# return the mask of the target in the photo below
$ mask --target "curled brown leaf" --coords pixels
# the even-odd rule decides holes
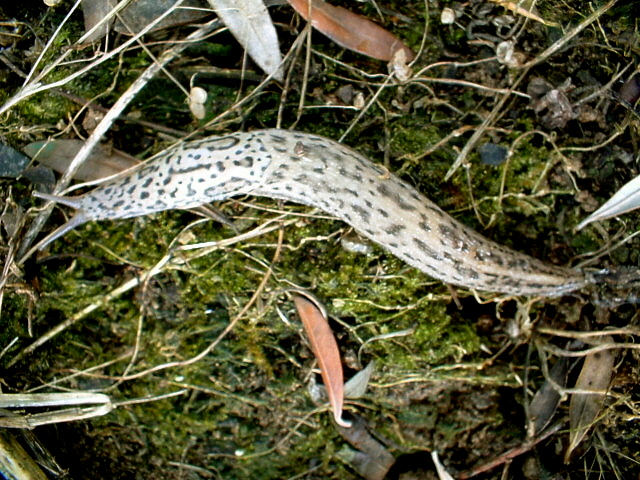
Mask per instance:
[[[350,427],[351,423],[342,419],[342,411],[344,399],[343,371],[338,346],[330,327],[327,318],[316,304],[306,297],[297,294],[292,297],[304,327],[312,349],[318,362],[323,380],[336,423],[343,427]]]

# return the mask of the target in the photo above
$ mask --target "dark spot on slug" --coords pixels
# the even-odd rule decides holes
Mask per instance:
[[[385,218],[389,218],[389,213],[385,210],[378,208],[377,210],[380,214],[381,216]]]
[[[399,224],[392,224],[385,228],[385,232],[389,235],[394,236],[394,237],[401,233],[402,231],[406,229],[406,226]]]
[[[431,258],[438,258],[438,254],[422,240],[414,237],[415,238],[412,238],[413,243],[417,246],[420,251],[426,255]]]
[[[450,240],[450,245],[456,249],[465,252],[469,251],[469,248],[466,242],[460,237],[465,237],[466,232],[455,229],[445,224],[440,224],[438,227],[442,236]]]
[[[379,194],[387,198],[391,198],[401,210],[408,211],[412,211],[417,209],[414,205],[410,204],[403,200],[399,193],[391,191],[386,183],[379,183],[376,188]]]
[[[470,268],[459,266],[458,265],[457,270],[463,277],[464,277],[468,279],[476,280],[480,278],[480,274],[476,271]]]
[[[352,204],[351,207],[354,212],[359,215],[361,219],[367,223],[370,223],[370,215],[371,217],[370,211],[364,208],[357,204]]]

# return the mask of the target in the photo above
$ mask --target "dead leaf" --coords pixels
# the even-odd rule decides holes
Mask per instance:
[[[370,379],[375,367],[375,361],[371,361],[365,368],[357,373],[344,384],[344,394],[346,398],[355,399],[362,397],[366,392]]]
[[[338,454],[339,458],[349,464],[366,480],[381,480],[385,478],[389,470],[394,463],[395,459],[385,446],[378,441],[373,436],[368,430],[365,420],[356,416],[352,428],[340,428],[338,429],[343,438],[349,442],[357,451],[345,446]]]
[[[111,19],[104,23],[89,35],[84,37],[83,42],[90,43],[96,42],[104,38],[113,24],[114,31],[127,35],[131,35],[141,31],[175,4],[177,0],[134,0],[123,6],[121,2],[114,0],[82,0],[82,4],[85,26],[85,32],[89,32],[108,16],[112,15]],[[205,0],[184,0],[180,7],[175,10],[156,24],[151,31],[156,31],[167,28],[196,22],[207,15]],[[112,12],[116,8],[121,9],[117,18]]]
[[[351,423],[342,419],[342,410],[344,399],[343,373],[339,351],[336,341],[328,323],[328,320],[322,309],[307,297],[297,294],[292,297],[315,356],[318,362],[323,380],[336,423],[342,427],[350,427]]]
[[[628,105],[633,106],[640,98],[640,74],[635,74],[626,81],[620,89],[618,93],[619,98],[628,104]]]
[[[562,387],[566,387],[566,382],[569,369],[569,360],[566,356],[558,359],[549,372],[549,377],[535,394],[529,406],[527,424],[527,434],[530,439],[535,438],[550,422],[553,417],[562,398],[560,392],[554,387],[554,383]]]
[[[130,3],[123,9],[115,23],[114,30],[125,35],[130,35],[135,34],[141,31],[172,7],[176,2],[176,0],[135,0]],[[181,5],[167,16],[161,20],[153,27],[151,31],[156,31],[180,25],[185,25],[194,23],[207,15],[206,3],[202,0],[183,0]]]
[[[276,31],[265,5],[262,0],[207,0],[236,39],[245,49],[249,55],[261,69],[278,81],[284,80],[281,65],[282,60]]]
[[[98,145],[92,152],[87,160],[73,178],[84,181],[98,180],[121,172],[139,163],[137,159],[114,149],[107,149]],[[33,159],[61,173],[65,172],[70,162],[84,144],[82,140],[64,139],[34,142],[24,147],[24,152]]]
[[[0,177],[18,178],[21,175],[30,162],[28,158],[18,151],[7,145],[0,144]]]
[[[14,237],[22,226],[24,215],[24,209],[19,204],[15,203],[11,197],[9,196],[5,201],[4,209],[0,215],[0,224],[4,229],[8,237],[10,238]]]
[[[563,84],[555,88],[547,81],[539,77],[536,77],[532,79],[527,87],[527,92],[531,97],[531,105],[534,110],[540,117],[541,123],[547,128],[551,129],[564,128],[568,122],[576,116],[570,101],[566,93],[572,88],[571,79],[567,79]]]
[[[593,426],[602,407],[606,396],[604,392],[608,389],[613,373],[615,354],[613,350],[607,349],[586,355],[578,380],[574,388],[595,393],[574,393],[571,397],[569,414],[570,418],[570,442],[565,455],[565,463],[569,462],[571,455],[577,446],[582,442],[590,428]],[[601,337],[600,344],[609,344],[614,343],[610,336]]]
[[[384,61],[391,61],[398,50],[404,50],[408,62],[416,57],[412,50],[393,34],[373,22],[342,7],[337,7],[320,0],[288,0],[291,5],[305,20],[310,21],[313,27],[343,47]]]
[[[82,0],[81,6],[82,5],[85,27],[85,32],[88,32],[102,21],[111,11],[116,5],[116,0]],[[95,30],[91,35],[86,37],[85,40],[88,43],[92,43],[100,40],[107,35],[107,34],[113,21],[113,18]]]

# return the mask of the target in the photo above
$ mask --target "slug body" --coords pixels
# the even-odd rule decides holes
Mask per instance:
[[[583,272],[550,265],[492,242],[455,220],[413,188],[353,150],[323,137],[292,131],[272,129],[226,135],[182,144],[156,157],[150,162],[128,171],[83,196],[75,197],[39,196],[77,208],[76,216],[48,238],[45,244],[78,225],[93,220],[130,218],[169,209],[184,209],[239,195],[253,195],[281,199],[316,207],[339,218],[407,263],[433,277],[448,283],[473,289],[519,295],[557,296],[592,283]]]

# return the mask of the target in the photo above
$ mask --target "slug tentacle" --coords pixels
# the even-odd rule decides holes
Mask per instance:
[[[57,239],[65,235],[70,231],[79,226],[91,220],[92,219],[87,218],[82,210],[78,210],[72,218],[68,221],[49,234],[34,246],[32,250],[25,255],[25,258],[31,255],[33,250],[41,250]]]
[[[78,197],[67,197],[59,195],[49,194],[42,192],[34,191],[33,194],[34,197],[39,198],[53,202],[62,204],[73,208],[77,210],[82,208],[82,200]]]
[[[492,242],[455,220],[409,185],[355,151],[327,138],[293,131],[271,129],[208,138],[183,144],[166,152],[80,197],[70,198],[39,194],[41,198],[57,201],[77,209],[77,215],[47,238],[44,246],[76,226],[90,220],[129,218],[169,209],[190,208],[210,202],[247,194],[287,200],[319,208],[345,221],[362,234],[413,266],[433,277],[449,283],[474,289],[511,294],[557,296],[592,283],[593,279],[581,271],[550,265]]]

